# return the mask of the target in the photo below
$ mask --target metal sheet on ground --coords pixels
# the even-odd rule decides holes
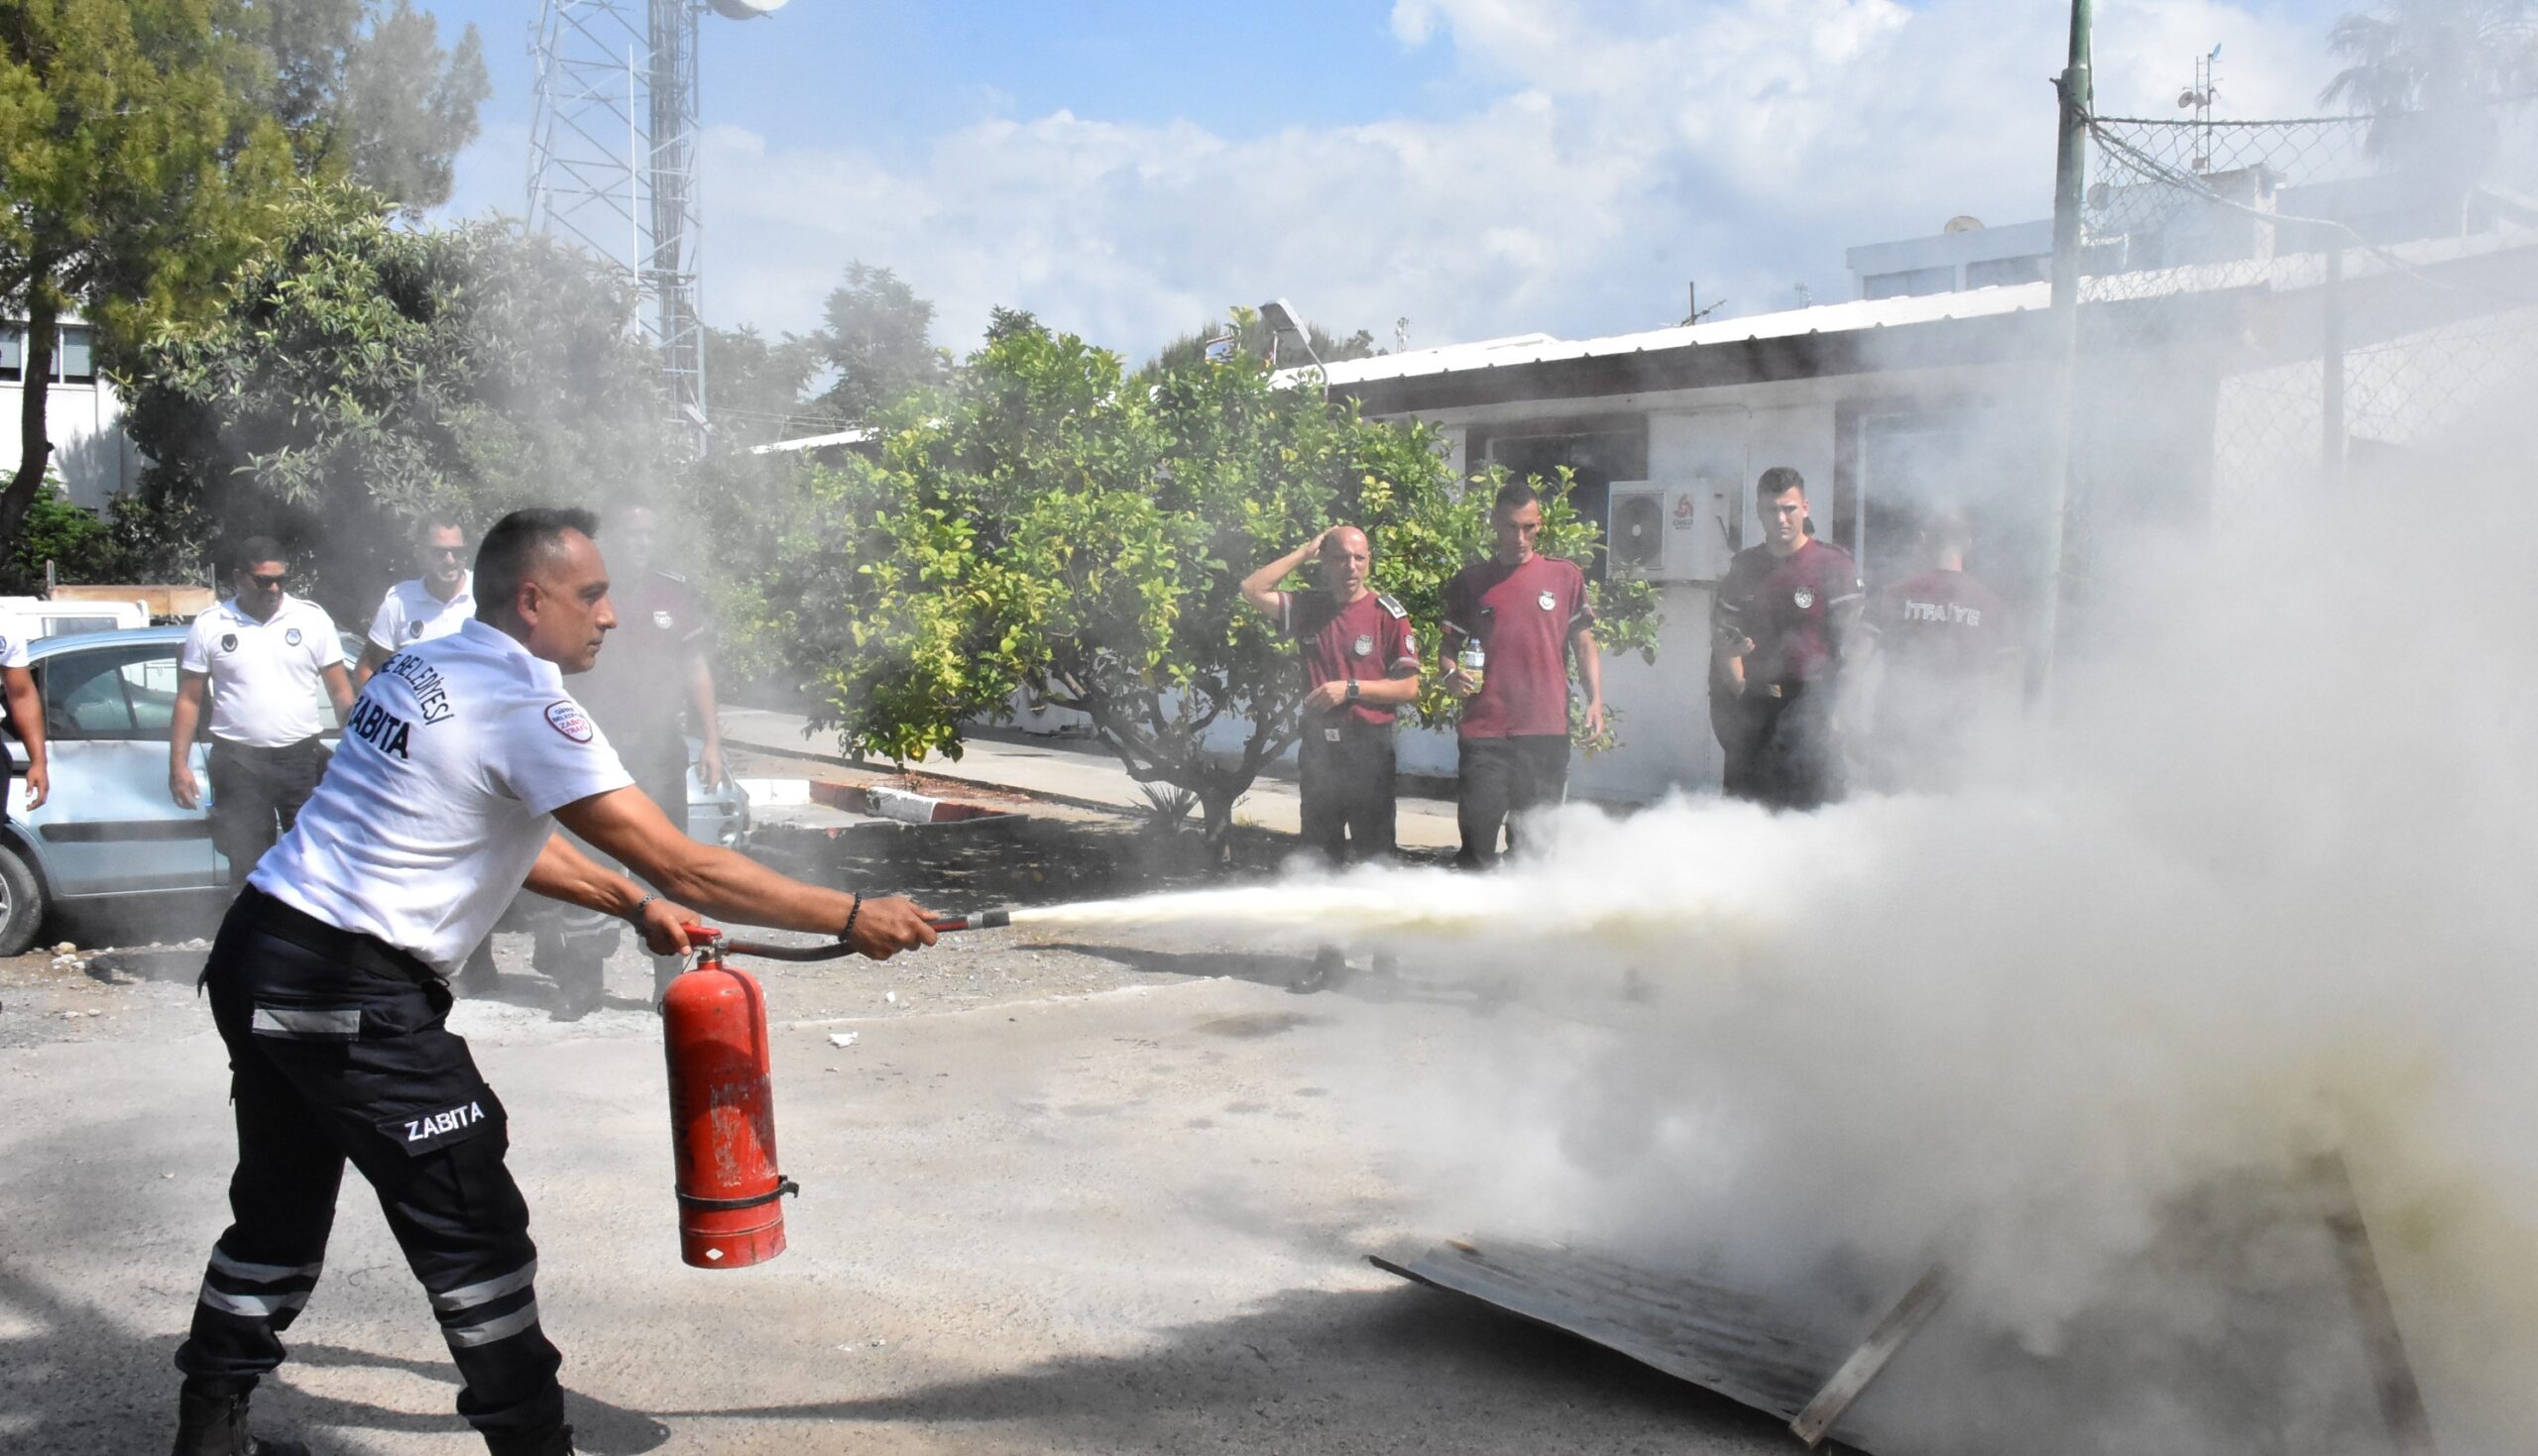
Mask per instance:
[[[1894,1344],[1894,1365],[1823,1407],[1842,1409],[1828,1434],[1845,1448],[1887,1456],[2000,1456],[2042,1449],[2073,1453],[2298,1452],[2303,1456],[2409,1456],[2434,1449],[2429,1427],[2392,1429],[2377,1396],[2405,1366],[2389,1316],[2356,1318],[2356,1300],[2378,1289],[2375,1266],[2360,1284],[2336,1253],[2337,1228],[2301,1182],[2256,1175],[2220,1180],[2169,1207],[2154,1236],[2091,1280],[2092,1298],[2049,1326],[2050,1342],[2025,1343],[1976,1302],[1917,1300],[1904,1291],[1941,1288],[1944,1278],[1835,1264],[1767,1298],[1697,1277],[1656,1272],[1592,1250],[1488,1239],[1445,1242],[1411,1260],[1371,1259],[1377,1267],[1566,1332],[1785,1420],[1793,1420],[1885,1323],[1906,1312],[1928,1324]]]
[[[1561,1248],[1495,1242],[1482,1247],[1448,1242],[1403,1264],[1374,1256],[1374,1266],[1433,1287],[1458,1292],[1604,1346],[1658,1370],[1791,1420],[1850,1351],[1839,1339],[1777,1319],[1754,1297],[1697,1279],[1656,1276],[1589,1253]]]

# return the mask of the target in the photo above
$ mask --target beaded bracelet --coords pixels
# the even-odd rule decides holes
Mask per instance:
[[[850,943],[861,906],[861,894],[855,893],[851,902],[850,911],[843,928],[839,934],[840,943]]]

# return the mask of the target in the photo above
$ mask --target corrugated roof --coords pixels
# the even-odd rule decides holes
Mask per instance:
[[[2042,309],[2049,304],[2049,283],[2035,282],[1933,294],[1818,305],[1801,309],[1577,341],[1563,341],[1545,334],[1531,334],[1333,363],[1325,370],[1325,382],[1332,387],[1517,365],[1623,355],[1770,338],[1838,333],[1944,319],[1990,316]],[[1281,382],[1310,383],[1312,369],[1281,370]]]

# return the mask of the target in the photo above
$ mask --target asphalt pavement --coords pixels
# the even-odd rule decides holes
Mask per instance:
[[[696,1271],[677,1263],[659,1040],[632,952],[613,964],[609,1007],[580,1023],[553,1022],[506,937],[502,999],[463,1002],[453,1017],[512,1113],[513,1163],[534,1214],[542,1303],[586,1452],[1759,1452],[1790,1449],[1772,1421],[1589,1346],[1370,1269],[1367,1253],[1408,1251],[1442,1232],[1389,1176],[1361,1120],[1368,1036],[1405,1051],[1469,1025],[1473,1008],[1288,995],[1279,952],[1191,943],[1058,944],[1000,931],[888,964],[769,971],[781,1162],[805,1191],[786,1207],[789,1252],[753,1271]],[[231,1156],[223,1056],[184,974],[198,951],[78,966],[27,957],[0,980],[0,1449],[51,1454],[164,1450],[176,1381],[171,1366],[223,1206]],[[481,1450],[452,1413],[454,1376],[425,1304],[358,1176],[347,1178],[324,1280],[288,1339],[293,1359],[255,1400],[260,1420],[327,1452],[405,1456]]]

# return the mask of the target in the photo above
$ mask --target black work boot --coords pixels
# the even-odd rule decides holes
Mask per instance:
[[[248,1391],[200,1385],[188,1380],[179,1391],[179,1425],[171,1456],[309,1456],[308,1449],[298,1442],[260,1440],[248,1433]]]

